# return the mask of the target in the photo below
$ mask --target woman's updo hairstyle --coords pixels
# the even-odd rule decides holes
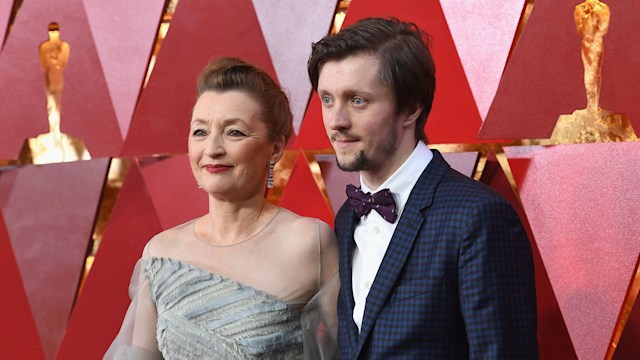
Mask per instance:
[[[238,58],[222,57],[211,61],[198,76],[197,89],[198,98],[205,92],[210,91],[221,92],[234,90],[243,91],[253,98],[260,104],[262,121],[267,125],[270,140],[274,141],[281,136],[285,136],[285,144],[293,133],[292,116],[287,97],[278,84],[263,70]]]

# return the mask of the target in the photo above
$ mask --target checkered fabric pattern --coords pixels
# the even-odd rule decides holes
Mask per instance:
[[[360,335],[352,319],[354,302],[352,293],[351,262],[354,248],[353,231],[358,218],[346,202],[335,217],[340,253],[340,275],[342,286],[338,299],[339,321],[339,346],[342,359],[537,359],[535,278],[530,244],[520,219],[509,203],[491,189],[451,169],[439,152],[434,151],[434,158],[425,170],[412,191],[368,296]]]

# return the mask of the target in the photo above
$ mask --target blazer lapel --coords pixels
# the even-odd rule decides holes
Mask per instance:
[[[412,190],[391,240],[366,301],[364,316],[358,340],[357,354],[359,354],[374,325],[375,321],[391,291],[410,253],[419,231],[425,219],[421,211],[431,205],[433,201],[433,195],[437,185],[450,167],[442,157],[438,151],[432,149],[434,157],[422,174]],[[349,289],[351,289],[351,282],[349,278]]]
[[[338,241],[339,245],[339,267],[341,286],[346,302],[346,309],[343,309],[345,318],[348,319],[348,325],[349,343],[355,345],[358,340],[358,331],[357,327],[353,321],[353,311],[355,304],[352,288],[352,261],[355,244],[353,235],[356,223],[358,219],[354,211],[348,204],[349,208],[346,215],[339,220],[343,221],[340,227],[343,230],[339,235]]]

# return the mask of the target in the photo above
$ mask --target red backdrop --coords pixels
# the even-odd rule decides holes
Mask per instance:
[[[13,359],[98,359],[116,334],[129,301],[126,290],[133,266],[151,235],[206,212],[208,199],[195,185],[185,154],[188,122],[195,97],[195,76],[209,59],[218,56],[240,56],[262,67],[290,91],[297,131],[291,143],[282,188],[277,189],[279,204],[304,215],[318,217],[331,224],[336,209],[344,200],[343,184],[358,181],[358,174],[345,174],[336,169],[324,130],[317,96],[311,92],[304,66],[312,43],[329,31],[337,1],[289,0],[273,5],[268,1],[180,0],[147,85],[143,85],[166,1],[32,0],[22,2],[0,0],[0,276],[5,289],[0,305],[5,325],[0,326],[0,354]],[[637,207],[640,184],[635,167],[640,162],[638,142],[530,147],[497,141],[548,137],[558,116],[584,106],[580,41],[572,20],[576,0],[503,1],[499,0],[351,0],[344,24],[349,25],[367,16],[393,16],[414,22],[431,34],[438,81],[434,106],[426,127],[429,138],[460,171],[492,186],[512,202],[527,227],[535,255],[540,353],[543,359],[601,359],[609,354],[618,359],[639,359],[640,310],[634,304],[637,287],[632,287],[638,261],[640,230]],[[47,39],[47,25],[54,20],[61,25],[61,37],[71,45],[71,55],[64,73],[62,131],[84,140],[94,160],[60,164],[12,166],[25,139],[47,131],[43,70],[38,63],[38,45]],[[640,127],[639,88],[640,64],[639,29],[640,7],[631,1],[609,0],[612,18],[605,44],[601,103],[608,109],[626,115]],[[101,205],[115,201],[92,269],[79,294],[78,287]],[[102,197],[110,158],[122,158],[132,164],[115,199]],[[518,39],[516,34],[525,5],[533,3],[533,11]],[[613,352],[612,339],[621,333],[617,352]]]

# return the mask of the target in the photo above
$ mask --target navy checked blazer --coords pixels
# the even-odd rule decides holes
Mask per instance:
[[[451,169],[438,151],[433,151],[434,157],[420,177],[412,191],[368,295],[360,334],[353,320],[352,260],[355,243],[353,239],[354,227],[359,220],[348,203],[343,204],[336,217],[335,227],[338,236],[340,257],[339,270],[342,285],[338,300],[339,325],[338,338],[341,359],[537,359],[535,280],[531,247],[520,219],[509,203],[490,188]]]

